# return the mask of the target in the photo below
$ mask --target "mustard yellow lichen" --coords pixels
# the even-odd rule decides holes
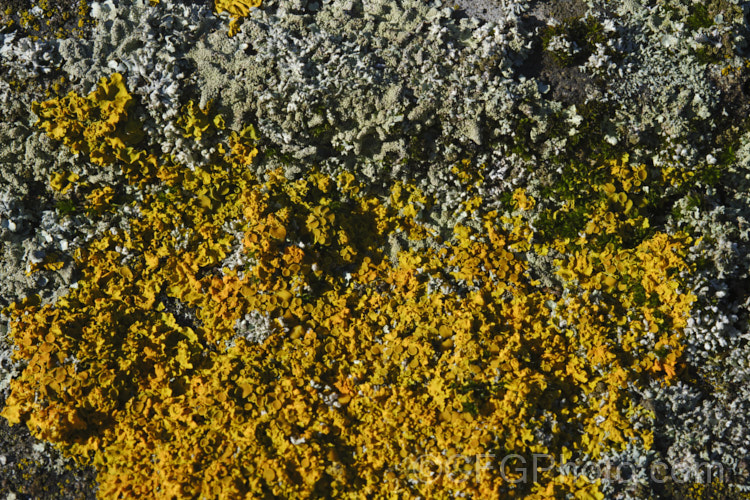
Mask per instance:
[[[602,498],[598,481],[543,470],[535,484],[515,483],[515,473],[496,466],[467,481],[444,474],[428,482],[420,468],[419,457],[498,456],[498,450],[528,458],[535,453],[595,457],[637,439],[648,449],[654,440],[649,430],[630,423],[643,410],[631,404],[627,387],[652,378],[669,382],[682,372],[680,335],[694,297],[681,291],[687,236],[653,231],[631,247],[624,247],[620,235],[648,223],[640,213],[646,170],[622,160],[604,166],[611,172],[600,199],[588,207],[590,222],[577,240],[560,238],[539,244],[535,228],[524,218],[536,201],[521,188],[512,193],[511,213],[488,212],[475,192],[465,205],[479,225],[457,225],[446,240],[426,228],[421,216],[434,202],[409,183],[395,183],[389,200],[368,193],[349,172],[333,178],[314,171],[291,183],[277,170],[258,180],[246,169],[257,153],[253,128],[230,134],[218,160],[190,169],[138,148],[137,126],[126,114],[132,99],[116,74],[86,98],[70,95],[35,105],[42,130],[101,165],[121,168],[130,183],[147,187],[127,230],[109,231],[76,252],[75,260],[82,277],[68,295],[47,306],[32,297],[8,307],[17,357],[28,364],[14,381],[2,415],[12,423],[24,422],[33,433],[98,466],[101,497],[186,497],[331,496],[357,498],[382,494],[383,487],[396,495],[497,497],[524,494],[550,498],[574,494]],[[559,288],[544,287],[531,277],[526,252],[555,253]],[[383,251],[389,235],[399,231],[432,242],[425,250],[401,250],[393,261]],[[181,122],[193,138],[222,120],[188,104]],[[95,217],[116,195],[112,186],[89,186],[84,208]],[[254,338],[236,326],[256,313],[269,318],[266,335]],[[467,161],[453,171],[473,187],[482,181]],[[237,244],[245,255],[244,268],[221,268]],[[50,181],[63,190],[62,175]],[[641,343],[647,332],[656,340]]]
[[[218,15],[226,11],[233,18],[230,23],[229,32],[229,36],[236,34],[239,29],[239,24],[241,20],[249,15],[251,9],[260,7],[261,3],[261,0],[215,0],[215,10]]]

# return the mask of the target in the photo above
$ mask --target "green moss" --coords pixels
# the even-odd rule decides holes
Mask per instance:
[[[717,47],[712,45],[704,45],[696,49],[695,55],[698,62],[703,65],[712,64],[718,64],[723,62],[732,57],[733,53],[731,46],[723,42],[721,47]]]
[[[685,20],[686,26],[692,31],[706,30],[715,26],[714,18],[720,15],[723,19],[725,24],[734,24],[736,28],[744,27],[744,21],[741,8],[725,0],[713,0],[706,3],[695,3],[689,7],[689,14]],[[719,64],[735,56],[735,45],[733,38],[738,30],[734,29],[722,35],[719,45],[704,45],[695,50],[696,58],[700,64]]]
[[[74,214],[76,211],[76,205],[72,200],[68,199],[60,199],[56,204],[56,208],[59,213],[64,216]]]
[[[266,161],[273,160],[282,165],[289,166],[299,162],[290,154],[281,152],[279,148],[272,146],[268,146],[260,150],[258,163],[265,163]]]
[[[690,6],[690,14],[686,20],[686,25],[693,31],[703,28],[707,28],[713,25],[712,17],[709,15],[709,11],[706,5],[702,3],[696,3]]]
[[[620,157],[625,151],[624,146],[612,145],[605,140],[607,124],[614,119],[614,109],[610,106],[597,100],[592,100],[588,102],[576,105],[576,111],[583,119],[578,127],[578,132],[568,139],[570,155],[580,161],[603,162],[610,158]]]
[[[606,37],[603,26],[600,21],[592,16],[567,19],[558,25],[545,27],[541,35],[543,49],[548,51],[551,40],[555,37],[563,35],[580,50],[575,54],[566,54],[558,52],[551,52],[556,61],[563,67],[576,66],[585,62],[596,50],[596,45],[606,42]]]
[[[556,239],[561,239],[568,238],[575,239],[585,226],[587,218],[585,214],[585,207],[581,207],[574,211],[561,214],[556,214],[551,210],[547,209],[540,213],[536,220],[534,221],[534,225],[543,237],[543,242],[550,242]]]

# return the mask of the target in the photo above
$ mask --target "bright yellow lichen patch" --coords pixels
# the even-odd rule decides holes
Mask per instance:
[[[51,176],[49,183],[54,190],[59,192],[63,194],[70,189],[73,185],[79,178],[78,174],[67,172],[57,172]]]
[[[32,110],[40,119],[39,125],[50,137],[61,141],[74,152],[87,155],[92,162],[104,166],[111,165],[117,160],[123,161],[126,167],[122,170],[132,180],[149,180],[156,162],[155,157],[136,148],[145,136],[139,123],[134,120],[128,120],[127,110],[133,105],[133,99],[125,87],[122,76],[115,72],[109,79],[103,78],[95,91],[83,98],[72,92],[64,97],[32,104]]]
[[[420,216],[433,202],[409,184],[392,185],[390,200],[371,195],[347,172],[334,179],[315,171],[293,182],[276,170],[258,180],[246,168],[256,155],[253,128],[231,133],[212,162],[190,169],[135,149],[126,112],[131,98],[116,75],[85,99],[72,95],[35,105],[46,133],[105,166],[122,168],[129,182],[146,187],[128,229],[107,232],[74,255],[82,278],[67,296],[43,307],[33,297],[8,308],[17,357],[29,363],[14,382],[2,416],[98,466],[101,497],[143,497],[374,496],[386,490],[402,495],[495,497],[521,494],[556,497],[571,493],[601,498],[598,481],[563,475],[558,470],[540,471],[536,483],[515,482],[517,471],[499,466],[506,454],[596,458],[635,439],[650,447],[654,436],[630,422],[649,416],[630,402],[627,387],[653,377],[667,381],[680,375],[681,335],[693,297],[680,291],[687,237],[655,232],[630,249],[618,245],[617,235],[648,220],[636,214],[645,169],[613,161],[610,182],[596,188],[607,194],[592,209],[590,227],[575,241],[556,238],[549,244],[534,243],[535,229],[522,217],[536,202],[521,189],[513,192],[511,214],[482,210],[482,199],[475,195],[465,204],[479,225],[456,225],[449,240],[443,240],[423,226]],[[458,456],[493,457],[493,468],[429,477],[420,466],[421,456],[450,461]],[[542,256],[553,252],[561,287],[548,289],[532,278],[526,251]],[[425,251],[402,250],[393,262],[383,250],[390,234],[401,232],[430,243]],[[116,196],[112,186],[88,186],[85,208],[94,217]],[[221,120],[189,106],[180,121],[189,136]],[[453,172],[474,184],[481,182],[465,162]],[[245,264],[230,270],[226,258],[239,250]],[[587,247],[587,238],[612,235],[608,244]],[[62,190],[68,176],[51,179]]]
[[[233,18],[230,23],[229,32],[229,36],[236,34],[239,29],[239,23],[243,18],[248,16],[252,8],[260,7],[261,3],[261,0],[215,0],[215,10],[218,15],[226,11]]]
[[[209,104],[206,109],[201,109],[191,100],[187,105],[183,107],[183,114],[178,121],[178,125],[184,130],[184,137],[193,137],[200,141],[204,133],[216,130],[221,130],[225,128],[224,120],[221,115],[209,116],[208,112]]]

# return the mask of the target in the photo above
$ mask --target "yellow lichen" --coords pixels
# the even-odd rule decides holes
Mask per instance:
[[[477,189],[482,176],[466,161],[454,171],[472,191],[463,206],[478,223],[457,225],[445,240],[424,226],[423,215],[434,202],[409,183],[395,183],[387,200],[369,192],[348,172],[333,178],[313,170],[294,182],[275,170],[258,180],[246,167],[256,156],[254,129],[230,132],[214,161],[188,168],[139,147],[138,123],[126,114],[132,99],[116,74],[85,99],[74,94],[35,105],[42,130],[105,168],[120,167],[128,183],[145,187],[127,229],[108,231],[78,250],[74,256],[81,278],[69,294],[45,306],[33,297],[7,307],[16,358],[27,361],[23,373],[14,380],[2,415],[12,423],[24,422],[34,434],[97,466],[101,497],[198,497],[319,496],[356,497],[380,495],[383,487],[402,495],[500,497],[522,494],[556,498],[571,494],[601,498],[599,479],[567,476],[554,469],[540,472],[535,484],[514,482],[518,473],[500,468],[498,449],[527,458],[539,453],[592,458],[635,441],[650,448],[654,435],[631,420],[646,411],[631,404],[627,388],[652,378],[668,383],[682,375],[681,336],[694,297],[681,291],[688,236],[653,231],[626,248],[621,235],[647,225],[642,185],[648,178],[645,168],[620,160],[607,164],[608,180],[595,188],[602,196],[587,206],[588,225],[576,239],[555,237],[545,244],[525,217],[537,202],[521,188],[512,193],[507,214],[486,210]],[[442,468],[458,467],[455,457],[492,456],[493,465],[467,480],[446,474],[429,481],[418,459],[433,456]],[[222,119],[189,104],[181,121],[187,136],[222,132]],[[530,277],[529,251],[544,256],[554,251],[559,287],[545,287]],[[114,187],[75,181],[86,193],[82,206],[93,218],[117,197]],[[402,231],[431,243],[422,250],[403,249],[393,259],[384,252],[389,235]],[[238,246],[245,256],[243,267],[222,267]],[[61,172],[50,180],[60,192],[73,180]],[[555,214],[575,209],[572,201]],[[649,332],[655,341],[640,342]]]
[[[229,36],[234,36],[238,31],[241,20],[249,15],[251,9],[260,7],[261,3],[261,0],[215,0],[215,12],[218,14],[225,12],[229,14],[233,19],[230,23],[229,32]]]

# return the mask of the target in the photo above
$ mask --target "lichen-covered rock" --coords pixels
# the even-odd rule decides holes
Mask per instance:
[[[307,1],[227,2],[110,0],[81,4],[79,30],[51,35],[65,17],[46,6],[14,2],[28,11],[4,12],[0,40],[0,186],[0,396],[3,416],[98,468],[99,496],[316,496],[377,494],[382,486],[411,495],[570,495],[619,498],[748,493],[748,420],[750,175],[747,32],[745,2],[716,0],[705,3],[579,0],[542,2]],[[75,496],[81,489],[45,490],[18,480],[22,464],[17,455],[0,455],[0,493]],[[560,466],[528,472],[536,481],[501,474],[501,450],[521,457],[554,456]],[[35,466],[60,474],[41,454]],[[488,456],[493,468],[478,467]]]

